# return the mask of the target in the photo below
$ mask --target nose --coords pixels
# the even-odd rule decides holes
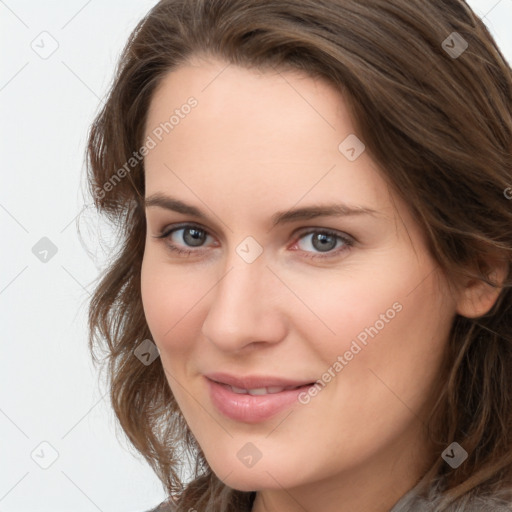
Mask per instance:
[[[225,352],[237,352],[249,346],[279,343],[285,337],[287,321],[283,308],[285,303],[290,303],[290,297],[286,297],[286,289],[269,268],[262,255],[251,263],[244,262],[234,251],[233,255],[227,262],[223,273],[208,296],[210,300],[207,304],[208,310],[202,326],[202,334],[218,348]]]

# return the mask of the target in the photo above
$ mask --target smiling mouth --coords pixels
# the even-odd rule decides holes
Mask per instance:
[[[231,380],[230,384],[207,377],[205,380],[212,405],[224,416],[237,422],[253,424],[266,421],[283,411],[298,403],[298,397],[303,393],[307,392],[314,383],[304,383],[276,382],[280,379],[247,378],[245,383],[241,378],[225,378],[221,380]],[[238,387],[241,383],[249,387]]]

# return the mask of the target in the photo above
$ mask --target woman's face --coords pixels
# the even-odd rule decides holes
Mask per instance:
[[[214,472],[230,486],[242,490],[295,488],[297,497],[309,484],[332,481],[357,483],[393,477],[394,489],[407,490],[424,468],[423,463],[430,455],[421,431],[456,307],[443,278],[427,251],[423,235],[404,204],[390,190],[357,135],[343,98],[329,84],[295,72],[256,72],[217,61],[197,61],[168,74],[152,98],[145,134],[154,141],[145,158],[147,233],[141,284],[145,315],[170,386],[188,424]]]

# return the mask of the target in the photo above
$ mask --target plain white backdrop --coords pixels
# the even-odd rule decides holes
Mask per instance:
[[[2,336],[0,359],[0,512],[143,512],[166,498],[161,484],[141,456],[137,455],[116,427],[104,386],[91,363],[87,345],[86,310],[94,279],[99,272],[98,261],[85,251],[77,235],[76,219],[83,210],[84,155],[87,130],[110,83],[115,64],[126,39],[138,20],[155,4],[155,0],[75,0],[43,2],[32,0],[0,0],[0,125],[2,186],[0,190],[0,221],[2,228],[0,291]],[[470,0],[470,5],[484,18],[507,58],[512,64],[512,0]],[[96,243],[94,230],[83,235],[93,250]]]

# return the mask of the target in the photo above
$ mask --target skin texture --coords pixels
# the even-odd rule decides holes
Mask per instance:
[[[337,146],[356,130],[341,95],[325,82],[294,72],[257,72],[218,61],[197,59],[167,74],[155,93],[148,113],[146,136],[193,95],[199,103],[145,156],[146,198],[156,193],[171,195],[206,212],[208,220],[154,206],[146,208],[148,232],[142,270],[141,291],[146,318],[174,396],[214,472],[230,487],[246,491],[258,490],[254,512],[313,510],[334,511],[387,511],[417,482],[434,457],[422,432],[427,406],[439,381],[438,374],[451,323],[457,312],[469,316],[483,313],[492,305],[493,297],[471,282],[456,295],[449,291],[445,278],[427,251],[424,236],[405,205],[389,189],[380,170],[365,150],[355,161],[349,161]],[[257,425],[234,421],[222,415],[211,402],[203,374],[217,370],[238,375],[267,375],[316,381],[347,351],[360,332],[376,323],[397,302],[402,307],[332,379],[308,404],[298,404]],[[291,208],[341,202],[375,209],[378,214],[347,217],[320,217],[271,227],[271,215]],[[308,228],[333,230],[356,239],[353,246],[335,255],[343,240],[326,253],[313,244]],[[195,223],[209,234],[202,246],[191,247],[183,229],[163,240],[154,237],[181,222]],[[235,249],[248,237],[253,237],[264,251],[250,264]],[[236,453],[249,441],[261,452],[261,459],[250,469],[239,460]],[[170,251],[168,243],[197,252],[188,257]]]

